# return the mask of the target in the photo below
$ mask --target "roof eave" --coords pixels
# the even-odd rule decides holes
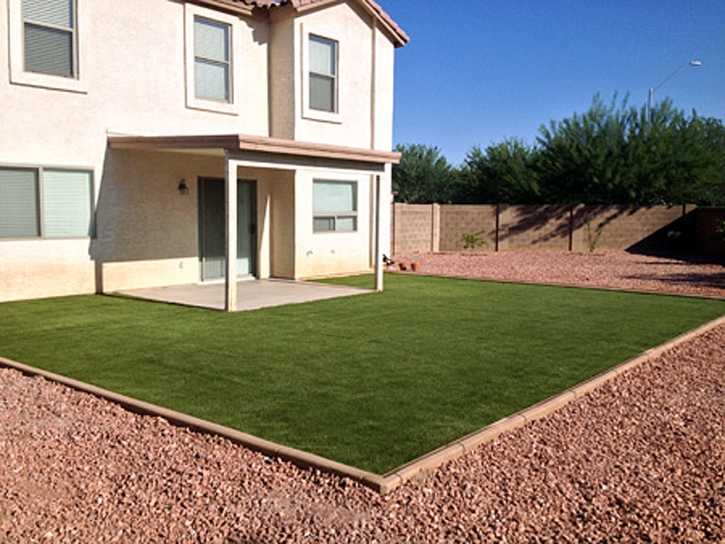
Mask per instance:
[[[157,136],[141,136],[108,134],[108,146],[113,149],[127,149],[156,151],[171,150],[205,150],[244,151],[277,155],[284,155],[379,164],[398,164],[401,156],[399,152],[346,147],[334,145],[314,143],[238,134],[209,135]]]

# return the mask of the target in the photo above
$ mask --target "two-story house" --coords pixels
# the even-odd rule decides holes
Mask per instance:
[[[232,309],[237,276],[297,279],[374,270],[382,282],[380,256],[389,246],[390,166],[400,158],[392,149],[394,51],[409,40],[403,30],[372,0],[0,0],[0,26],[8,36],[0,41],[0,301],[204,282],[226,278],[227,308]]]

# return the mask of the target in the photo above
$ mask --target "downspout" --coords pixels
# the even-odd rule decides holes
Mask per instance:
[[[372,20],[371,49],[371,74],[370,105],[370,149],[374,151],[376,144],[376,93],[377,79],[376,75],[377,71],[377,20],[373,15]]]

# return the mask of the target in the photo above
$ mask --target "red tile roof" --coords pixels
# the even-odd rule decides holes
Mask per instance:
[[[312,7],[316,4],[327,4],[332,2],[332,0],[213,0],[209,3],[214,3],[218,5],[240,5],[250,8],[256,8],[267,10],[290,5],[296,10],[304,10],[307,6]],[[356,0],[359,4],[374,16],[392,34],[396,47],[404,46],[409,40],[408,36],[405,32],[382,8],[375,0]]]

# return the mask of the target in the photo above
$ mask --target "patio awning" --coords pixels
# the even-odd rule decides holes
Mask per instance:
[[[387,165],[399,163],[401,154],[397,152],[376,150],[238,134],[207,135],[146,136],[113,134],[108,133],[108,144],[111,149],[179,152],[217,156],[225,160],[226,234],[225,310],[235,312],[237,304],[237,243],[236,234],[237,214],[237,184],[233,182],[237,177],[238,168],[248,166],[261,168],[292,169],[306,168],[354,171],[375,176],[374,201],[375,286],[378,291],[383,290],[383,273],[380,252],[380,208],[383,204],[380,176],[385,173]]]
[[[183,152],[190,152],[224,156],[225,152],[244,152],[255,155],[282,156],[311,159],[318,159],[373,164],[399,164],[401,154],[397,152],[347,147],[342,146],[238,134],[214,135],[146,136],[112,134],[108,134],[108,144],[111,149],[156,150]]]

